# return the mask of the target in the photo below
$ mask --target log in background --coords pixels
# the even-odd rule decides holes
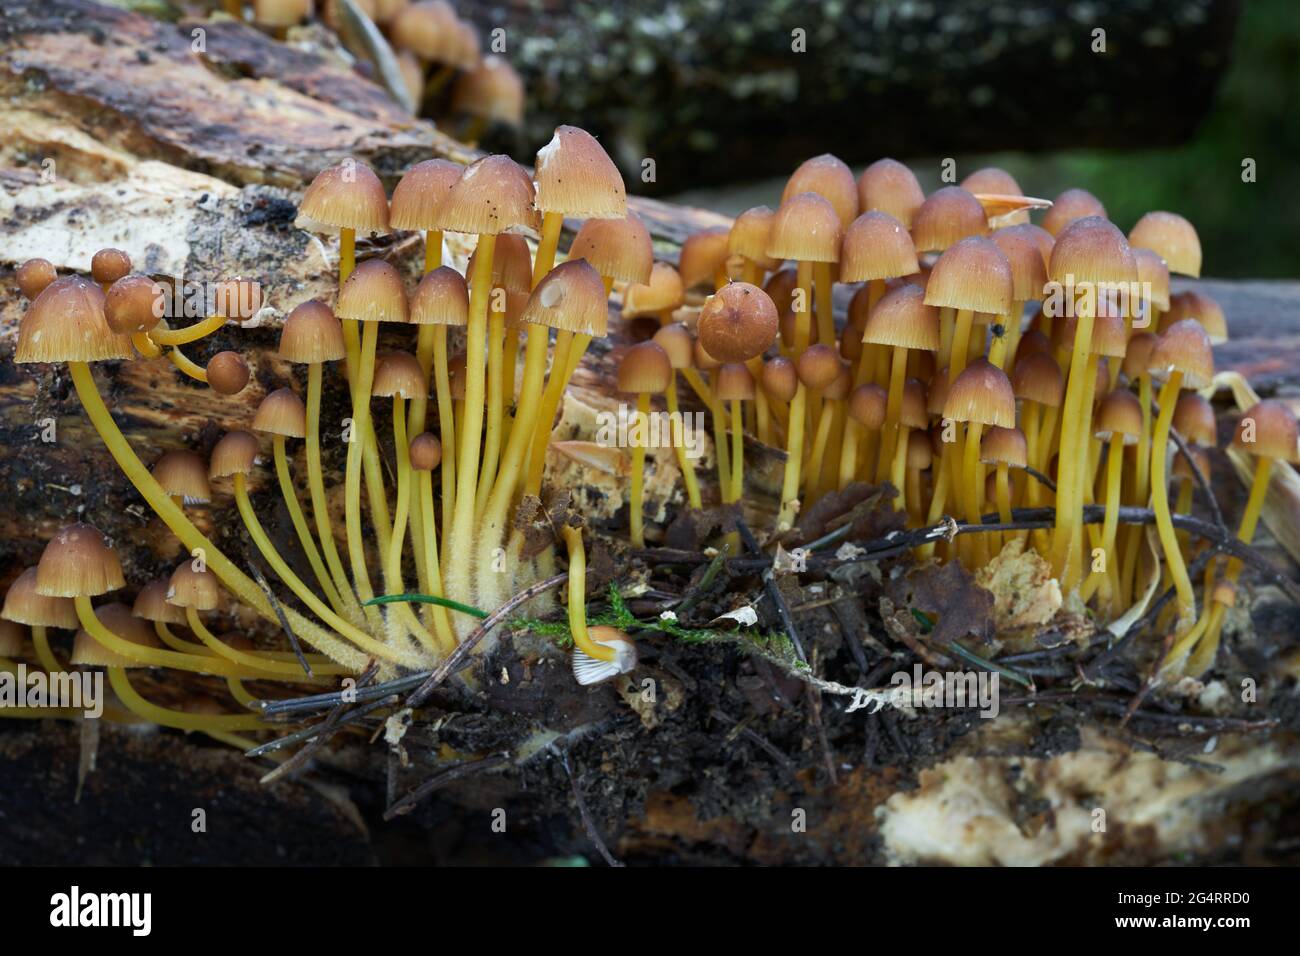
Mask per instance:
[[[262,279],[277,313],[334,289],[332,250],[291,227],[297,195],[318,170],[351,154],[373,165],[390,187],[409,163],[435,155],[466,161],[472,154],[427,123],[410,121],[369,82],[318,55],[281,48],[243,25],[209,23],[205,54],[191,52],[191,23],[168,24],[82,0],[3,0],[0,24],[0,218],[0,270],[40,254],[64,270],[86,270],[94,250],[109,245],[126,248],[144,272],[201,278],[243,273]],[[245,760],[178,735],[106,731],[99,766],[74,806],[77,742],[73,729],[0,723],[0,773],[22,783],[5,789],[0,858],[16,862],[355,862],[371,860],[524,860],[591,851],[575,818],[567,778],[554,761],[540,760],[513,777],[475,779],[450,789],[410,821],[373,826],[386,797],[421,779],[398,768],[382,746],[357,742],[328,756],[309,779],[262,788]],[[873,811],[966,737],[970,753],[992,760],[1051,759],[1080,743],[1061,717],[1035,719],[1010,745],[982,742],[970,726],[907,728],[910,752],[871,767],[849,752],[834,784],[807,753],[794,754],[800,767],[777,765],[753,746],[732,741],[716,712],[732,705],[716,687],[734,680],[753,698],[754,672],[718,651],[665,652],[647,664],[683,706],[671,732],[637,723],[611,689],[577,695],[561,664],[508,661],[513,688],[488,691],[501,714],[463,713],[455,741],[466,752],[485,752],[531,728],[597,728],[575,771],[599,825],[623,855],[648,860],[878,863],[883,857]],[[5,272],[0,290],[0,587],[37,559],[47,537],[73,517],[96,524],[116,541],[135,585],[166,572],[177,558],[175,543],[142,504],[98,443],[59,369],[17,368],[10,359],[23,303]],[[294,376],[274,355],[275,320],[263,327],[226,330],[195,351],[197,360],[227,346],[246,352],[254,369],[254,383],[235,399],[221,399],[181,378],[166,362],[111,364],[96,369],[117,418],[146,462],[170,446],[208,450],[221,432],[246,423],[261,396]],[[1299,342],[1295,283],[1206,284],[1230,315],[1235,339],[1217,352],[1221,366],[1239,368],[1265,390],[1293,387]],[[1199,849],[1202,859],[1240,859],[1242,841],[1275,839],[1259,822],[1262,805],[1295,771],[1285,754],[1220,785],[1208,775],[1191,792],[1228,808]],[[838,142],[848,131],[830,124],[823,140],[784,134],[754,146],[729,137],[737,150],[760,149],[779,155],[785,169],[807,153],[833,147],[852,158],[874,158],[870,135]],[[710,213],[634,199],[665,259],[692,230],[725,222]],[[578,390],[586,402],[610,401],[608,363],[621,341],[617,332],[590,356]],[[1158,863],[1166,846],[1146,830],[1101,850],[1098,858]],[[189,807],[225,802],[223,839],[188,841]],[[384,254],[414,276],[419,267],[419,241],[401,236],[368,243],[361,255]],[[475,822],[495,806],[507,804],[527,836],[507,847]],[[243,553],[232,508],[219,499],[199,522],[236,554]],[[807,729],[754,703],[771,736],[798,742]],[[787,809],[796,799],[811,815],[810,841],[790,841]],[[1267,631],[1289,633],[1295,616],[1274,604],[1264,610]],[[1215,475],[1234,521],[1241,495],[1226,469]],[[259,498],[267,524],[283,534],[289,525],[269,495]],[[58,442],[39,443],[40,422],[57,420]],[[860,738],[836,730],[832,745],[861,747]],[[553,10],[559,35],[582,35]],[[408,745],[418,769],[423,737],[414,733]],[[453,713],[462,702],[450,694],[436,702]],[[88,846],[76,837],[93,826],[98,835]],[[897,117],[916,113],[883,99]],[[957,143],[976,133],[953,126]],[[557,118],[584,124],[582,111]]]

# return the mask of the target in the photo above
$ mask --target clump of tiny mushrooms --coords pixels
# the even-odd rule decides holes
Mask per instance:
[[[663,398],[671,412],[698,407],[710,417],[716,476],[684,454],[684,422],[674,414],[665,455],[649,456],[642,428],[619,475],[631,547],[653,545],[681,510],[748,504],[746,463],[761,444],[783,455],[775,513],[747,508],[767,547],[821,498],[856,482],[891,483],[908,527],[935,524],[947,515],[989,524],[1026,505],[1054,507],[1055,526],[1040,533],[967,534],[922,545],[915,558],[983,564],[1010,542],[1038,550],[1065,592],[1077,591],[1103,621],[1123,615],[1152,570],[1178,588],[1172,666],[1196,674],[1211,666],[1240,566],[1210,567],[1199,612],[1169,499],[1171,432],[1181,396],[1211,384],[1211,342],[1225,334],[1221,311],[1202,293],[1171,300],[1168,274],[1199,275],[1200,247],[1192,224],[1172,213],[1149,213],[1125,236],[1094,198],[1074,190],[1048,209],[1044,228],[1026,221],[1035,207],[1001,171],[980,171],[996,193],[947,186],[926,197],[905,165],[882,159],[857,177],[835,156],[815,157],[796,170],[777,208],[758,207],[687,244],[679,270],[654,258],[648,230],[628,209],[622,176],[593,136],[567,125],[538,154],[533,175],[505,156],[489,155],[466,167],[435,159],[412,166],[390,196],[366,165],[353,161],[321,171],[300,200],[298,227],[338,241],[338,296],[298,303],[283,320],[278,356],[306,374],[265,395],[251,419],[204,450],[174,449],[146,464],[122,433],[97,385],[93,364],[163,359],[225,396],[250,381],[246,359],[226,350],[199,368],[182,349],[262,309],[255,281],[229,278],[207,318],[175,328],[156,309],[159,287],[114,249],[97,255],[90,280],[34,259],[17,270],[18,287],[31,301],[19,330],[15,361],[65,365],[88,418],[139,495],[176,537],[181,561],[169,579],[142,583],[132,608],[108,598],[127,586],[117,555],[97,530],[78,523],[55,534],[39,563],[11,585],[2,617],[30,631],[40,667],[61,668],[46,629],[78,631],[71,664],[107,667],[123,717],[225,736],[266,726],[238,705],[251,699],[242,682],[318,683],[377,664],[386,674],[427,669],[448,656],[477,623],[467,610],[490,613],[566,559],[575,676],[587,684],[636,668],[636,644],[626,633],[586,625],[584,528],[573,518],[558,533],[562,551],[527,549],[515,516],[547,491],[548,468],[569,462],[551,436],[569,384],[593,341],[606,337],[611,293],[624,304],[607,391],[624,396],[628,420],[641,425]],[[1274,463],[1296,459],[1296,420],[1282,404],[1265,402],[1247,412],[1233,441],[1260,463],[1239,535],[1251,539]],[[144,699],[126,672],[165,667],[224,677],[232,694],[230,713],[167,710]],[[282,598],[278,600],[201,530],[196,511],[228,495]],[[275,625],[281,617],[308,648],[309,675],[295,654],[217,635],[205,621],[233,603]],[[356,259],[357,239],[396,230],[424,237],[424,276],[414,286],[385,258]],[[329,488],[322,407],[327,384],[351,409],[342,480]],[[289,556],[261,523],[274,492],[260,473],[266,459],[300,552]],[[1142,545],[1143,528],[1114,520],[1125,504],[1154,510],[1159,554]],[[445,232],[474,237],[467,275],[443,262]],[[834,285],[854,287],[846,322],[835,322]],[[585,222],[558,265],[564,220]],[[1081,522],[1089,503],[1105,505],[1105,523]]]

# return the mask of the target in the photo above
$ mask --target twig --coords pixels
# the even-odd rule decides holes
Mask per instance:
[[[438,789],[463,778],[493,769],[507,762],[509,758],[508,754],[502,753],[460,763],[441,771],[428,779],[389,807],[384,814],[384,820],[388,821],[410,812],[418,803]]]
[[[516,608],[543,593],[559,586],[568,580],[568,572],[563,572],[548,579],[534,584],[515,595],[484,618],[443,662],[431,672],[418,689],[407,698],[406,707],[418,708],[449,675],[462,669],[473,650],[495,626],[507,618]]]
[[[594,823],[579,789],[576,777],[571,768],[567,747],[560,752],[563,767],[569,779],[577,808],[587,835],[605,861],[607,865],[613,868],[620,868],[625,865],[611,854]]]
[[[322,732],[322,725],[313,725],[290,734],[257,746],[245,752],[246,757],[256,757],[283,749],[296,743],[312,739]],[[390,695],[351,711],[342,716],[336,723],[334,729],[339,729],[360,719],[376,710],[395,702],[396,695]]]
[[[765,737],[749,727],[747,723],[740,721],[718,708],[712,708],[711,715],[716,719],[730,724],[733,728],[732,733],[743,736],[761,749],[776,761],[789,776],[793,778],[796,772],[796,768],[793,762],[781,751]]]
[[[336,731],[346,709],[350,704],[341,701],[319,725],[317,734],[298,751],[277,767],[267,773],[259,780],[263,784],[270,784],[304,765],[310,756],[318,750]],[[378,671],[378,665],[372,661],[358,679],[357,686],[364,686],[373,680]]]
[[[1208,504],[1215,524],[1223,536],[1227,537],[1231,534],[1224,520],[1217,500],[1206,477],[1189,451],[1184,439],[1176,430],[1171,428],[1170,434],[1180,453],[1187,463],[1199,488]]]
[[[1029,466],[1025,466],[1020,469],[1036,480],[1048,490],[1055,493],[1056,489],[1056,483],[1051,478],[1039,471]]]
[[[710,562],[698,584],[681,602],[675,610],[680,615],[686,613],[700,601],[712,585],[717,576],[723,569],[730,550],[730,545],[725,543]]]
[[[246,549],[245,554],[245,565],[250,568],[257,583],[266,595],[299,663],[308,677],[315,676],[296,636],[287,619],[279,602],[256,561],[251,560]]]

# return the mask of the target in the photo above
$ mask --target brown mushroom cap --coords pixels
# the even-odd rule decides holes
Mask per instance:
[[[5,595],[0,617],[18,624],[76,630],[79,626],[73,601],[66,597],[41,595],[37,589],[37,567],[25,569],[10,585]]]
[[[1063,229],[1076,219],[1087,217],[1106,217],[1106,211],[1100,200],[1084,189],[1071,188],[1061,193],[1055,200],[1044,216],[1042,227],[1053,236],[1058,236]]]
[[[843,282],[861,282],[909,275],[919,271],[919,265],[911,234],[901,222],[886,213],[875,211],[867,211],[848,224],[842,240],[839,279]]]
[[[169,580],[166,601],[175,606],[200,610],[214,610],[220,602],[220,587],[215,574],[205,568],[201,570],[195,569],[193,561],[185,561],[175,569]]]
[[[1001,167],[989,166],[980,168],[966,176],[958,185],[972,194],[992,194],[1008,196],[1024,196],[1023,191],[1014,177]]]
[[[729,256],[729,230],[720,227],[698,231],[688,236],[681,248],[677,268],[684,287],[689,290],[700,286],[714,287],[716,274],[720,270],[724,270]]]
[[[868,383],[855,387],[849,397],[849,415],[857,423],[870,430],[882,428],[886,415],[887,405],[887,392],[879,385]]]
[[[983,358],[979,358],[969,365],[949,386],[943,409],[943,417],[960,422],[976,422],[1008,428],[1015,427],[1015,397],[1009,380],[1003,372]]]
[[[1204,327],[1212,345],[1228,341],[1228,329],[1225,315],[1220,305],[1211,297],[1197,290],[1187,290],[1170,297],[1166,314],[1161,317],[1160,332],[1181,319],[1195,319]]]
[[[134,354],[129,337],[115,333],[107,324],[104,308],[105,296],[97,285],[79,276],[67,276],[52,282],[34,300],[21,320],[14,355],[14,363],[46,362],[50,363],[74,361],[87,362],[132,358]]]
[[[1172,419],[1173,428],[1189,443],[1204,446],[1214,446],[1217,442],[1217,424],[1214,411],[1209,401],[1196,392],[1181,392],[1176,402]]]
[[[918,429],[909,432],[906,456],[906,468],[910,470],[921,471],[931,466],[933,455],[930,438],[926,432]]]
[[[915,247],[918,252],[942,252],[966,237],[989,235],[987,217],[981,204],[972,194],[957,186],[939,188],[926,199],[913,215],[911,226]]]
[[[130,256],[120,249],[108,248],[100,250],[93,255],[91,263],[91,274],[93,279],[102,285],[110,285],[129,274],[132,267]]]
[[[389,210],[387,197],[381,182],[367,165],[349,157],[337,165],[321,171],[312,181],[301,200],[295,227],[320,234],[337,234],[346,229],[354,230],[358,235],[383,234],[389,231]]]
[[[830,202],[818,194],[805,192],[790,197],[783,202],[774,215],[767,251],[768,256],[776,259],[812,262],[837,262],[839,258],[842,228],[838,214]]]
[[[185,615],[182,608],[167,601],[167,596],[170,586],[169,579],[159,579],[149,583],[141,589],[132,606],[132,613],[135,617],[150,621],[173,625],[185,625]]]
[[[247,384],[251,375],[249,366],[243,355],[234,351],[227,350],[215,354],[209,361],[206,368],[206,373],[209,386],[216,392],[223,395],[233,395],[239,393]]]
[[[172,450],[162,453],[150,472],[167,495],[183,497],[186,504],[208,502],[211,498],[211,491],[208,480],[208,465],[198,453],[187,450]]]
[[[653,246],[648,230],[637,216],[630,214],[622,218],[612,219],[589,219],[584,222],[575,237],[568,253],[569,259],[586,259],[601,276],[628,283],[642,284],[650,282],[653,265]]]
[[[794,363],[784,356],[776,356],[764,362],[761,375],[761,386],[768,397],[780,402],[787,403],[792,400],[797,390],[798,378]]]
[[[707,299],[701,309],[698,322],[698,336],[707,352],[725,363],[744,362],[765,352],[775,340],[778,330],[778,316],[775,305],[762,289],[745,282],[731,282]]]
[[[601,338],[607,334],[608,306],[604,285],[597,271],[584,259],[571,259],[552,269],[531,293],[521,317],[524,322]]]
[[[522,125],[524,114],[525,91],[522,79],[506,59],[494,54],[481,59],[477,66],[459,75],[453,88],[451,106],[454,112],[502,123],[516,128]]]
[[[1013,284],[1012,298],[1016,303],[1042,299],[1047,278],[1046,263],[1033,230],[1037,228],[1026,224],[1008,226],[995,230],[990,237],[1007,259],[1011,268]]]
[[[996,464],[1003,463],[1015,468],[1024,468],[1027,464],[1027,448],[1025,436],[1019,428],[992,426],[983,432],[980,444],[980,461],[987,464]]]
[[[768,206],[760,205],[746,210],[736,217],[728,235],[728,249],[731,254],[742,256],[756,263],[765,271],[771,271],[777,267],[779,261],[769,257],[766,252],[775,213]]]
[[[240,323],[247,321],[255,316],[261,310],[263,302],[261,284],[257,280],[246,277],[232,277],[218,280],[212,288],[212,315],[224,317]]]
[[[934,373],[930,380],[927,397],[927,410],[931,416],[942,417],[949,387],[949,369],[945,366]]]
[[[1130,244],[1152,250],[1166,261],[1171,272],[1192,277],[1199,277],[1202,263],[1202,250],[1196,230],[1188,220],[1175,213],[1160,211],[1147,212],[1139,219],[1129,234]]]
[[[1122,359],[1126,353],[1127,345],[1127,331],[1124,320],[1114,313],[1106,312],[1097,315],[1094,320],[1093,330],[1089,345],[1089,353]]]
[[[130,608],[123,603],[113,602],[94,609],[95,616],[101,624],[119,638],[130,643],[149,648],[158,648],[160,643],[152,628],[143,619],[133,615]],[[131,668],[142,668],[152,666],[121,655],[101,644],[83,629],[76,632],[69,663],[80,666],[101,666]]]
[[[808,347],[796,360],[796,369],[800,380],[806,388],[815,392],[819,392],[829,387],[839,374],[842,364],[836,348],[823,343],[818,343]]]
[[[1170,270],[1163,258],[1157,253],[1149,249],[1131,246],[1137,270],[1137,280],[1149,293],[1150,302],[1158,309],[1167,310],[1170,305]]]
[[[764,284],[764,289],[777,307],[779,314],[783,315],[791,310],[793,299],[794,291],[797,286],[797,271],[792,268],[786,268],[778,271],[769,276]]]
[[[697,338],[694,344],[694,364],[697,369],[703,371],[711,371],[720,367],[721,363],[709,353],[704,348]]]
[[[48,260],[41,258],[33,258],[22,263],[15,272],[15,278],[22,294],[29,300],[34,300],[47,286],[58,278],[55,268]]]
[[[294,392],[287,388],[280,388],[266,395],[257,409],[251,427],[255,430],[295,438],[304,438],[306,429],[306,409],[302,401]]]
[[[622,176],[600,143],[589,133],[577,127],[562,125],[557,127],[551,141],[537,152],[535,164],[537,207],[540,211],[587,219],[600,218],[622,219],[627,216],[626,191]]]
[[[250,474],[256,465],[260,452],[260,446],[256,436],[247,431],[237,430],[226,433],[214,446],[211,453],[209,465],[209,479],[228,477],[237,474]]]
[[[1297,461],[1297,422],[1295,416],[1287,406],[1277,401],[1266,400],[1257,403],[1246,410],[1239,422],[1233,438],[1233,447],[1257,456],[1266,457],[1291,462]],[[1253,441],[1245,441],[1252,427],[1253,422]]]
[[[831,154],[827,153],[805,160],[789,178],[782,194],[782,202],[801,193],[815,193],[825,198],[836,211],[842,227],[846,227],[858,214],[859,199],[857,186],[852,171],[843,161]]]
[[[391,18],[389,32],[393,43],[401,48],[410,50],[429,62],[457,65],[464,55],[461,49],[464,39],[459,30],[459,21],[452,7],[444,0],[422,0],[411,4],[398,12]],[[327,10],[334,5],[326,3]]]
[[[341,324],[329,307],[317,300],[310,300],[295,307],[285,319],[280,336],[278,350],[280,358],[292,363],[311,364],[342,360],[347,355]]]
[[[442,457],[442,450],[440,440],[430,432],[423,432],[411,440],[409,451],[411,467],[417,471],[432,471],[439,467]]]
[[[409,319],[408,304],[404,285],[400,274],[394,266],[382,260],[371,259],[358,264],[341,288],[335,310],[339,318],[367,322],[379,321],[406,323]]]
[[[1064,389],[1064,378],[1055,360],[1048,352],[1035,352],[1022,358],[1016,363],[1011,379],[1015,397],[1052,407],[1059,407],[1063,401]]]
[[[1182,388],[1200,389],[1209,385],[1213,379],[1214,367],[1211,344],[1203,327],[1195,320],[1187,319],[1175,323],[1159,336],[1151,352],[1149,370],[1153,377],[1163,379],[1174,369],[1183,372]]]
[[[969,236],[949,246],[935,262],[925,289],[924,302],[928,305],[995,315],[1004,315],[1010,313],[1013,293],[1013,278],[1010,264],[996,243],[982,236]]]
[[[428,396],[429,388],[422,369],[415,356],[407,352],[399,351],[391,351],[383,354],[376,366],[371,394],[376,397],[398,397],[409,399]]]
[[[423,232],[437,229],[436,209],[446,197],[462,174],[463,168],[460,164],[442,159],[431,159],[416,164],[405,172],[394,190],[391,202],[389,223],[392,229]]]
[[[410,320],[413,324],[428,325],[465,326],[468,322],[469,295],[467,285],[463,276],[452,267],[442,266],[428,273],[422,278],[410,300]]]
[[[672,380],[674,373],[670,359],[664,349],[652,341],[646,341],[633,346],[625,353],[619,365],[617,375],[617,388],[619,392],[642,394],[663,392]]]
[[[885,294],[867,317],[862,336],[863,343],[891,346],[897,348],[934,351],[940,347],[940,325],[938,309],[925,303],[925,294],[918,286],[902,285]]]
[[[1151,355],[1157,341],[1157,336],[1149,332],[1135,332],[1129,339],[1122,368],[1125,375],[1131,380],[1135,380],[1149,371]]]
[[[685,323],[673,323],[659,327],[651,339],[663,348],[668,355],[674,369],[690,368],[693,364],[694,352],[694,338]]]
[[[1049,268],[1049,276],[1052,281],[1077,287],[1089,284],[1104,286],[1136,282],[1137,270],[1135,261],[1124,234],[1109,221],[1099,216],[1088,216],[1074,220],[1057,234]]]
[[[1123,436],[1123,442],[1127,445],[1136,444],[1143,430],[1143,420],[1141,404],[1136,396],[1128,389],[1116,389],[1107,394],[1100,403],[1095,416],[1094,433],[1099,440],[1108,441],[1114,433]]]
[[[125,584],[119,559],[98,530],[84,523],[76,523],[59,530],[45,547],[37,567],[37,593],[52,597],[91,597],[121,588]]]
[[[495,235],[521,229],[536,231],[541,227],[532,179],[515,161],[504,155],[488,155],[467,166],[435,211],[435,227],[445,231],[486,235]]]
[[[925,197],[915,175],[907,166],[893,159],[883,158],[869,165],[859,178],[857,185],[858,189],[859,207],[862,211],[881,211],[895,218],[907,228],[912,228],[914,212],[923,204]]]
[[[668,263],[654,262],[648,283],[631,284],[624,291],[621,313],[624,318],[628,319],[646,315],[655,315],[678,308],[684,301],[684,284],[677,270]]]
[[[919,379],[910,378],[905,381],[901,400],[899,423],[903,426],[912,429],[920,429],[928,427],[929,421],[928,413],[927,390],[924,384]]]
[[[105,293],[104,308],[105,321],[112,331],[122,335],[129,335],[149,331],[155,328],[161,320],[163,305],[160,287],[151,278],[141,275],[127,275],[114,282]]]
[[[719,400],[728,402],[735,400],[743,401],[748,400],[753,400],[755,396],[755,383],[752,375],[745,365],[737,363],[729,363],[721,366],[718,372],[717,383],[715,391]]]

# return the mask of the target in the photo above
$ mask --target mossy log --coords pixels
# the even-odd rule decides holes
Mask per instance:
[[[1251,675],[1269,689],[1251,727],[1235,732],[1192,718],[1173,730],[1139,720],[1132,728],[1067,703],[1016,709],[991,722],[964,711],[918,711],[914,718],[848,713],[841,700],[815,705],[800,683],[734,648],[647,640],[635,681],[580,690],[554,646],[522,638],[504,641],[479,670],[474,686],[446,685],[391,746],[367,741],[373,720],[323,750],[299,780],[260,788],[248,763],[195,737],[104,727],[97,766],[75,805],[78,736],[65,726],[0,719],[0,767],[9,784],[0,791],[0,812],[23,825],[0,834],[0,857],[43,862],[195,862],[532,861],[569,855],[596,856],[575,806],[576,791],[615,855],[631,862],[875,863],[930,858],[962,862],[1162,862],[1176,854],[1205,861],[1277,861],[1294,845],[1297,708],[1272,667],[1295,646],[1296,613],[1273,595],[1257,602],[1227,676]],[[49,535],[72,518],[93,522],[114,539],[133,585],[160,576],[178,559],[178,546],[117,471],[84,419],[62,369],[14,366],[11,351],[23,307],[8,270],[31,255],[45,256],[61,270],[85,270],[98,247],[120,246],[149,273],[207,279],[239,273],[263,280],[270,307],[247,327],[229,327],[193,351],[196,360],[227,346],[247,354],[255,376],[243,394],[222,400],[161,362],[106,363],[95,371],[119,424],[146,461],[172,446],[207,450],[220,432],[246,423],[259,397],[298,374],[275,356],[276,325],[288,308],[315,295],[331,300],[337,250],[291,228],[296,197],[318,168],[356,154],[392,181],[413,159],[472,155],[429,125],[397,116],[364,80],[321,59],[267,57],[266,38],[240,26],[212,32],[206,56],[190,51],[188,29],[78,0],[4,4],[0,31],[0,222],[0,587],[36,560]],[[1206,284],[1232,318],[1236,337],[1218,355],[1269,389],[1293,385],[1300,332],[1292,313],[1300,292],[1293,284]],[[878,663],[894,650],[870,613],[879,588],[863,578],[868,598],[799,612],[812,659],[852,680],[864,652]],[[589,426],[592,409],[616,402],[610,369],[627,333],[616,321],[611,339],[591,350],[561,415],[561,436]],[[667,259],[690,231],[724,221],[708,212],[635,202]],[[587,495],[596,530],[621,527],[605,478],[566,472],[563,484]],[[196,518],[231,555],[249,552],[227,498],[221,497]],[[450,766],[466,768],[407,817],[380,822],[386,804]],[[206,805],[214,834],[256,813],[274,822],[237,840],[192,839],[187,813]],[[366,243],[361,255],[383,255],[413,275],[419,267],[419,238],[400,236]],[[946,849],[916,840],[918,832],[948,833],[951,800],[988,810]],[[292,552],[291,526],[260,477],[254,498],[271,532]],[[756,524],[772,505],[759,447],[746,502]],[[161,703],[212,681],[170,674],[145,686]],[[671,463],[659,461],[649,518],[671,517]],[[1227,469],[1215,473],[1229,522],[1237,518],[1242,497]],[[788,581],[791,602],[813,604],[836,583]],[[1113,823],[1104,835],[1080,827],[1080,813],[1099,801]],[[177,832],[124,810],[162,800]],[[464,762],[505,752],[515,761],[477,774]],[[509,840],[491,830],[494,808],[506,808]],[[342,445],[326,443],[326,467],[337,476]],[[345,414],[337,391],[324,410],[327,423]],[[753,594],[725,592],[725,600],[760,602]],[[797,810],[806,814],[806,832],[790,827]],[[453,243],[458,266],[469,250]]]

